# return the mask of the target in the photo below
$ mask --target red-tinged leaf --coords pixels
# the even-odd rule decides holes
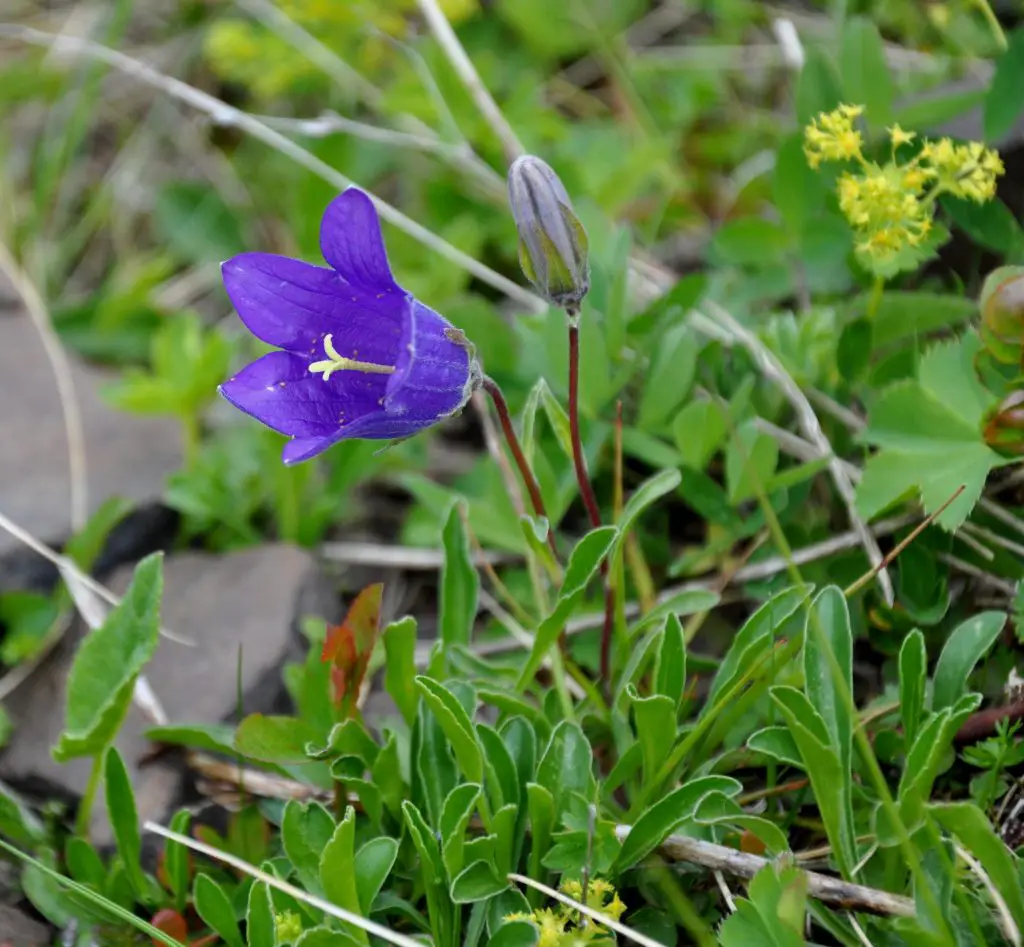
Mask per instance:
[[[219,935],[215,934],[209,934],[192,942],[190,947],[211,947],[219,941]]]
[[[367,586],[354,600],[342,625],[328,626],[321,659],[332,664],[333,700],[344,717],[354,716],[357,697],[379,634],[383,583]]]
[[[152,926],[182,943],[186,943],[188,936],[188,926],[184,917],[176,910],[169,908],[164,908],[157,912],[153,917],[151,921]],[[162,942],[153,937],[153,942],[156,947],[162,947]]]

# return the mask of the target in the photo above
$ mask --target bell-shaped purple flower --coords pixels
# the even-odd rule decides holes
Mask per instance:
[[[390,271],[376,210],[369,195],[351,187],[328,205],[321,223],[320,247],[330,269],[286,257],[263,253],[244,253],[222,264],[224,286],[242,321],[257,338],[280,349],[259,358],[220,386],[220,392],[233,404],[271,428],[292,438],[282,450],[286,465],[306,460],[345,438],[396,440],[406,438],[461,410],[481,379],[480,368],[463,333],[399,286]]]

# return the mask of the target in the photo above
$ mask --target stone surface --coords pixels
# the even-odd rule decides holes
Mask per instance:
[[[195,644],[192,648],[163,638],[145,673],[172,723],[217,722],[234,717],[236,708],[236,669],[241,649],[244,712],[273,710],[282,695],[281,670],[285,660],[300,653],[296,624],[305,615],[320,615],[336,621],[336,603],[331,589],[309,553],[288,545],[271,545],[221,556],[198,553],[177,554],[166,559],[162,625]],[[0,778],[28,792],[56,793],[72,800],[81,794],[89,777],[90,761],[82,758],[58,765],[49,754],[63,726],[65,681],[81,631],[69,635],[49,661],[5,703],[16,727],[11,743],[0,755]],[[150,724],[133,705],[116,744],[131,769],[140,818],[162,818],[178,798],[182,788],[183,769],[174,758],[139,766],[152,747],[142,734]],[[130,569],[116,573],[110,584],[120,593],[128,584]],[[101,805],[96,808],[96,830],[101,841],[107,831]]]
[[[44,947],[51,943],[51,932],[47,926],[35,920],[16,908],[0,904],[0,947]]]
[[[28,317],[22,311],[0,311],[0,444],[0,511],[43,540],[59,543],[70,534],[70,483],[67,442],[62,411],[52,371],[39,336]],[[138,416],[117,411],[102,399],[99,390],[115,376],[72,358],[71,378],[84,429],[89,511],[93,511],[106,499],[114,495],[141,502],[161,496],[165,475],[181,464],[180,432],[173,419]],[[15,539],[0,532],[0,555],[19,547]]]

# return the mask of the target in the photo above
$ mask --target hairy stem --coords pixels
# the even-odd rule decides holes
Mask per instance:
[[[579,428],[579,341],[578,310],[567,310],[569,338],[569,404],[568,409],[574,466],[581,495],[593,529],[602,526],[599,507],[589,478]],[[600,650],[600,674],[605,687],[609,687],[611,642],[614,622],[615,600],[615,591],[609,577],[607,561],[602,561],[601,572],[605,587],[605,608]]]

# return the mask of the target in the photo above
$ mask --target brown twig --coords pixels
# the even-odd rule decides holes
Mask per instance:
[[[1002,706],[992,707],[972,714],[962,725],[955,736],[955,741],[959,743],[971,743],[989,736],[995,732],[998,723],[1003,720],[1014,721],[1024,720],[1024,700],[1020,700]]]
[[[920,523],[877,564],[860,578],[850,585],[844,592],[844,596],[848,598],[870,581],[893,561],[944,511],[956,500],[965,489],[965,485],[961,485],[940,507],[930,514]]]

